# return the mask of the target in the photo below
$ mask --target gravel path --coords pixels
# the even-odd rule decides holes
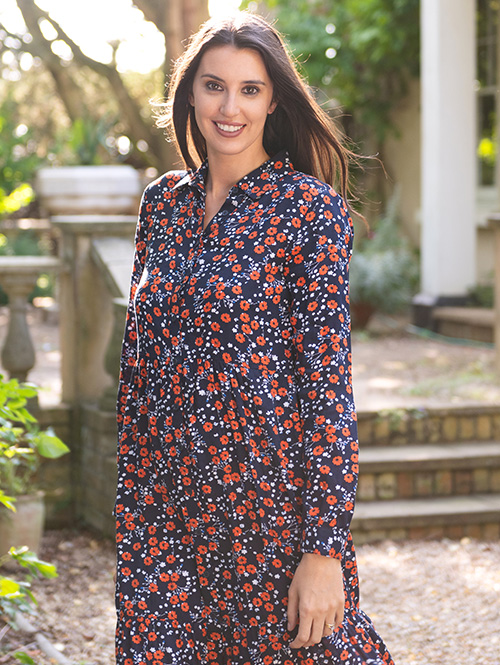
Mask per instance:
[[[500,542],[484,543],[465,538],[460,542],[444,541],[428,542],[385,543],[378,545],[366,545],[358,549],[358,561],[361,580],[362,606],[371,617],[390,648],[396,665],[459,665],[497,665],[500,661]]]
[[[486,543],[464,539],[460,542],[444,541],[419,541],[359,546],[358,555],[363,609],[370,615],[392,652],[396,665],[456,665],[460,662],[475,665],[495,665],[500,662],[500,542]],[[67,531],[46,533],[41,555],[58,565],[59,577],[53,580],[42,580],[34,583],[34,589],[40,605],[37,618],[32,620],[73,665],[109,665],[113,663],[113,642],[114,618],[112,573],[114,564],[114,551],[111,542],[96,539],[92,534]],[[10,632],[1,644],[7,639],[12,649],[30,643],[30,636]],[[54,665],[52,661],[33,648],[32,655],[37,665]],[[14,664],[14,659],[4,660],[0,654],[0,663]]]

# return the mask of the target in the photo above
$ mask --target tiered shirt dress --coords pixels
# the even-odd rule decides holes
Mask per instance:
[[[348,267],[352,242],[352,222],[341,198],[326,184],[294,169],[285,151],[248,174],[231,189],[226,201],[204,230],[203,225],[207,162],[194,172],[168,172],[147,187],[141,204],[129,307],[122,358],[118,408],[118,489],[115,510],[117,528],[116,657],[118,665],[363,665],[390,665],[393,661],[368,617],[359,609],[356,559],[349,527],[354,505],[358,468],[358,444],[351,378],[350,322],[348,300]],[[296,650],[288,646],[297,632],[287,633],[287,593],[303,551],[341,558],[345,585],[345,618],[342,626],[315,646]]]

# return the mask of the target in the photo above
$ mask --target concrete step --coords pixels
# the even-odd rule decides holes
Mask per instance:
[[[382,447],[362,447],[360,451],[360,468],[371,473],[380,473],[390,471],[406,471],[410,465],[421,470],[432,470],[444,468],[452,468],[456,469],[494,466],[500,468],[500,442],[472,441],[470,442],[414,445]]]
[[[444,537],[459,538],[465,536],[487,539],[498,539],[500,535],[500,494],[477,494],[472,496],[462,497],[455,496],[434,498],[387,501],[357,502],[352,525],[354,542],[359,544],[388,538],[395,540],[428,537]]]
[[[476,405],[442,405],[436,408],[408,409],[396,409],[384,411],[359,411],[358,416],[358,433],[361,449],[374,446],[397,446],[435,444],[477,441],[500,441],[500,406],[492,404]]]
[[[476,493],[500,493],[500,441],[470,441],[458,443],[429,444],[381,447],[361,447],[360,456],[360,473],[358,491],[358,501],[366,501],[423,498],[433,496],[470,495]]]
[[[489,308],[457,307],[438,307],[433,310],[433,320],[437,332],[445,336],[473,340],[483,342],[492,343],[494,334],[494,310]]]

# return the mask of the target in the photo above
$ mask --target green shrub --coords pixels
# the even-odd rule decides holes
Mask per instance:
[[[69,452],[69,448],[49,429],[40,431],[37,420],[27,409],[28,400],[34,398],[38,390],[33,386],[26,384],[21,384],[15,379],[6,380],[0,374],[0,503],[12,509],[13,505],[11,495],[21,495],[33,490],[36,474],[43,458],[57,458]]]
[[[27,409],[28,400],[36,396],[37,392],[35,387],[25,384],[21,384],[15,379],[6,381],[0,374],[0,505],[0,509],[15,510],[15,495],[33,490],[35,474],[42,457],[56,458],[68,452],[67,446],[49,430],[40,430],[35,417]],[[33,578],[40,576],[52,578],[57,576],[56,566],[40,559],[26,547],[11,547],[8,553],[0,558],[0,567],[8,561],[17,565],[23,573],[20,579],[0,574],[0,613],[12,627],[16,628],[16,613],[21,612],[31,612],[36,601],[31,589],[31,582]],[[13,654],[17,661],[29,665],[34,663],[30,656],[20,649]]]
[[[419,280],[418,258],[408,239],[402,234],[397,223],[397,195],[394,195],[389,203],[386,214],[375,223],[373,232],[356,246],[350,263],[350,301],[353,306],[360,303],[371,305],[375,311],[391,314],[399,312],[408,306],[418,286]]]

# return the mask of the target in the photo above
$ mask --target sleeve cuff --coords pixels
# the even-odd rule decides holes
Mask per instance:
[[[334,558],[342,559],[344,555],[347,540],[349,533],[348,529],[337,528],[326,525],[310,524],[305,524],[302,536],[302,540],[300,549],[302,553],[313,553]]]

